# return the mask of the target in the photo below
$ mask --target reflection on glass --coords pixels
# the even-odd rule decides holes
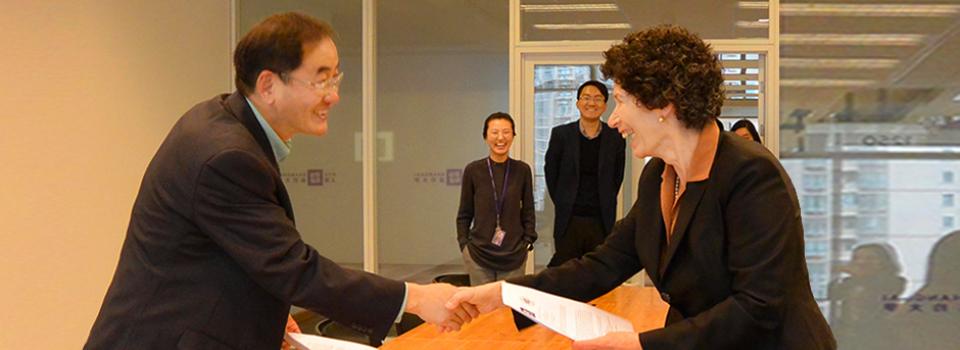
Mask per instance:
[[[953,201],[960,188],[954,181],[954,174],[960,170],[960,92],[954,72],[960,53],[947,47],[960,40],[957,27],[960,5],[910,1],[887,5],[834,4],[817,9],[804,1],[782,1],[781,55],[781,160],[794,182],[801,199],[812,288],[843,349],[904,348],[953,348],[960,340],[960,303],[960,286],[955,277],[935,278],[936,266],[958,266],[957,252],[955,219],[960,212]],[[864,271],[899,263],[899,272],[866,278]],[[823,28],[828,17],[845,17],[837,27]],[[938,246],[955,248],[951,255],[936,250]],[[905,27],[916,28],[907,36],[899,35]],[[933,290],[951,299],[932,298]]]
[[[658,24],[669,23],[683,26],[707,39],[767,38],[769,32],[768,1],[708,0],[687,0],[664,2],[638,1],[610,1],[603,3],[592,3],[579,0],[520,0],[521,41],[594,40],[619,40],[629,33]]]

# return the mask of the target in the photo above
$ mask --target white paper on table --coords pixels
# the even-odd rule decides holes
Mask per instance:
[[[591,339],[603,336],[611,332],[635,332],[632,323],[618,316],[584,303],[543,292],[530,288],[504,282],[501,289],[503,303],[516,311],[552,330],[576,341]]]
[[[286,333],[285,338],[288,343],[301,350],[375,350],[376,348],[352,342],[314,335],[298,333]]]

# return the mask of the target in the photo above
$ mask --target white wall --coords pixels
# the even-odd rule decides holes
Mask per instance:
[[[76,349],[83,345],[113,273],[141,175],[166,132],[188,107],[217,93],[231,91],[230,0],[187,1],[61,0],[57,1],[5,1],[0,8],[0,64],[5,82],[0,86],[0,273],[3,286],[0,290],[0,349]]]
[[[463,169],[469,162],[486,157],[490,153],[482,138],[483,122],[489,114],[499,111],[508,112],[508,56],[505,52],[406,52],[379,55],[378,60],[378,96],[377,130],[393,132],[395,160],[378,164],[378,214],[381,263],[396,264],[461,264],[462,260],[457,246],[455,221],[460,199],[460,186],[450,186],[444,183],[416,183],[414,175],[419,172],[443,172],[447,169]],[[519,146],[515,143],[512,150],[515,158],[519,156]]]

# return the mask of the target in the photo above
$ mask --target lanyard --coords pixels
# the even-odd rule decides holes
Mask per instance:
[[[487,159],[488,171],[490,175],[491,182],[493,190],[493,194],[496,207],[497,223],[497,227],[500,227],[500,218],[502,211],[503,207],[503,203],[505,199],[507,187],[510,168],[509,157],[506,162],[506,167],[501,194],[498,199],[492,168],[491,161],[489,157]]]

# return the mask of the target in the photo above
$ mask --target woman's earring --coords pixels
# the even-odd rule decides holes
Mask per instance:
[[[666,119],[662,116],[661,115],[658,119],[659,124],[660,123],[663,123],[665,120]]]

